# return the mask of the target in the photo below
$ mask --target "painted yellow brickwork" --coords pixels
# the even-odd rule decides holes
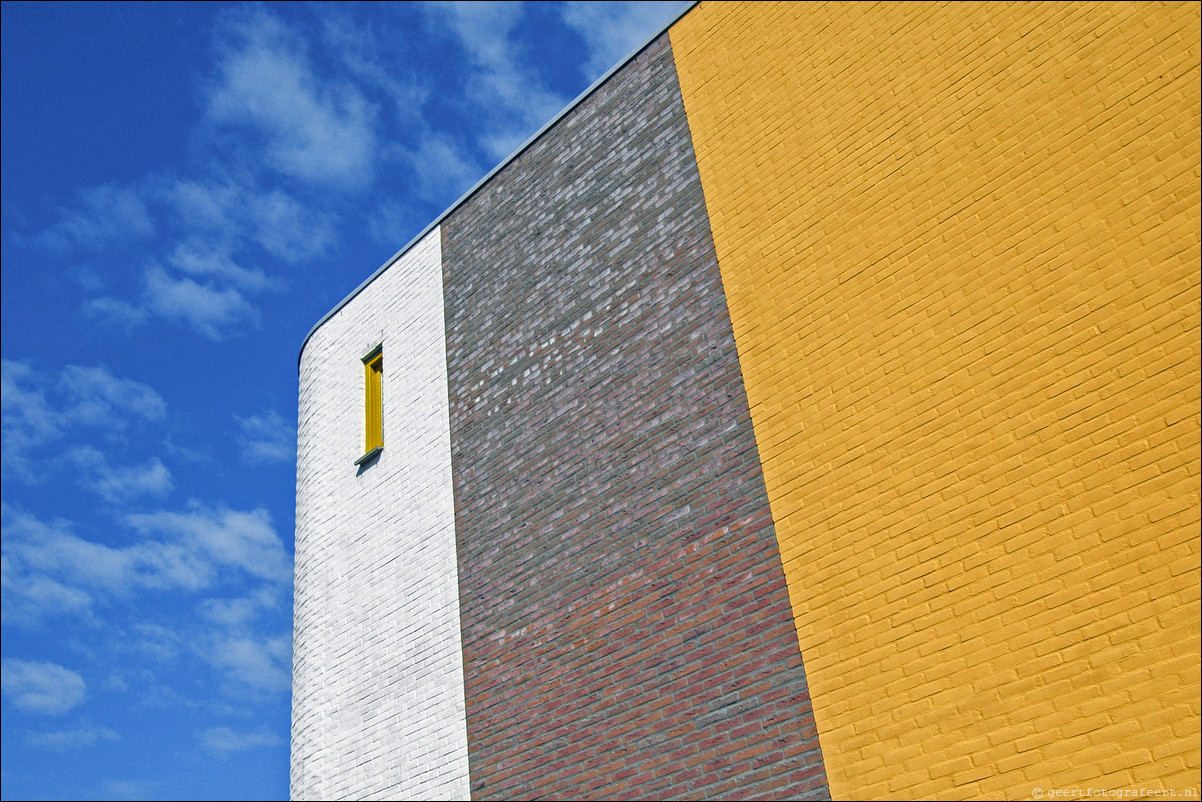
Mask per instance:
[[[832,792],[837,798],[1032,798],[1033,789],[1196,789],[1199,785],[1199,341],[1199,4],[702,3],[672,27],[671,35],[792,599]]]

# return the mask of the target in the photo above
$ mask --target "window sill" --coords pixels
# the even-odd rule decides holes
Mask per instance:
[[[357,467],[363,465],[375,459],[382,453],[383,447],[378,445],[377,447],[373,448],[357,459],[354,463]]]

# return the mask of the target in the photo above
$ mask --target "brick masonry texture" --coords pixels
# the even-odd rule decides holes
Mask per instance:
[[[296,799],[466,799],[469,792],[448,427],[439,230],[435,229],[315,331],[301,353],[294,620],[291,798]],[[364,451],[364,368],[360,358],[382,342],[384,362],[382,398],[385,449],[375,461],[357,469],[354,462]]]
[[[839,798],[1032,798],[1034,789],[1184,791],[1199,789],[1200,140],[1199,3],[725,3],[701,2],[670,31],[833,795]]]
[[[471,790],[475,798],[827,797],[826,782],[787,592],[667,35],[655,41],[443,222],[448,375]]]

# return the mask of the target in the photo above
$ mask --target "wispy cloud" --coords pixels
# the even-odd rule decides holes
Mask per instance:
[[[344,15],[326,12],[322,15],[324,44],[335,53],[352,78],[367,92],[374,92],[380,99],[380,106],[391,111],[386,117],[393,126],[385,130],[384,122],[376,156],[379,162],[389,165],[401,165],[416,178],[407,188],[420,200],[440,204],[451,202],[485,172],[472,154],[471,137],[453,136],[445,125],[435,125],[431,102],[435,99],[429,78],[427,66],[415,61],[410,54],[396,45],[405,39],[404,33],[389,26],[398,21],[376,15],[369,24]],[[409,210],[394,198],[387,198],[369,218],[369,231],[378,241],[399,245],[428,219],[424,211],[414,223],[400,224]],[[426,8],[427,15],[433,19],[444,20],[442,12]]]
[[[5,471],[25,481],[37,481],[39,473],[33,454],[62,439],[67,432],[89,429],[107,436],[125,432],[133,425],[160,422],[166,415],[166,402],[149,385],[115,376],[107,368],[69,365],[56,372],[42,373],[26,362],[3,360],[0,364],[0,424],[4,447],[1,456]],[[108,469],[107,479],[117,483],[134,477],[124,469]],[[103,486],[106,482],[105,475],[96,474],[93,478]],[[155,468],[159,482],[167,476]],[[98,461],[90,457],[93,466]]]
[[[468,157],[462,148],[446,136],[429,132],[409,156],[417,181],[417,192],[423,198],[430,200],[441,200],[446,196],[448,187],[457,188],[466,191],[476,179],[482,177],[482,172],[475,162]],[[510,148],[506,154],[514,149]]]
[[[152,268],[145,273],[145,287],[144,296],[146,308],[163,318],[185,322],[201,334],[215,341],[222,340],[233,331],[242,329],[245,324],[257,325],[259,318],[258,310],[248,302],[238,290],[232,287],[220,287],[211,282],[202,284],[188,278],[174,278],[160,268]]]
[[[6,620],[34,626],[50,616],[88,615],[98,594],[107,597],[129,597],[142,591],[194,591],[213,586],[224,572],[281,585],[291,577],[291,563],[265,509],[246,512],[197,506],[187,512],[162,512],[131,515],[126,518],[132,530],[143,538],[117,547],[78,536],[69,521],[44,522],[5,503],[3,509],[3,612]]]
[[[562,20],[584,40],[589,56],[582,69],[590,80],[600,76],[644,41],[648,34],[662,26],[688,3],[677,0],[634,2],[601,2],[597,0],[578,0],[563,4]]]
[[[164,625],[146,621],[141,621],[132,625],[128,641],[141,656],[148,656],[160,662],[174,659],[185,650],[187,641],[183,635],[175,629]]]
[[[171,473],[156,456],[141,466],[111,467],[103,453],[90,446],[81,446],[70,450],[66,455],[81,470],[80,479],[84,485],[112,503],[125,502],[147,495],[163,496],[172,488]]]
[[[71,587],[44,574],[15,563],[7,553],[0,560],[0,594],[4,600],[0,610],[4,622],[30,626],[40,624],[44,619],[62,616],[89,618],[92,611],[93,599],[91,595],[76,587]],[[3,536],[7,542],[9,538],[7,533]],[[17,563],[24,563],[18,557]]]
[[[473,105],[487,116],[488,124],[479,133],[478,144],[486,150],[495,163],[509,155],[540,127],[564,107],[569,100],[548,89],[529,65],[529,59],[518,44],[514,32],[524,13],[523,4],[498,2],[484,3],[463,1],[430,4],[429,10],[438,25],[444,25],[455,35],[467,58],[468,74],[466,96]]]
[[[17,236],[18,242],[37,244],[55,254],[76,256],[119,249],[122,257],[105,276],[82,266],[78,271],[81,285],[90,296],[81,306],[85,314],[128,334],[155,319],[181,324],[212,340],[221,340],[258,325],[257,294],[286,287],[281,270],[325,256],[338,240],[338,200],[330,198],[330,189],[353,193],[373,185],[380,150],[375,108],[350,81],[328,72],[318,75],[304,38],[265,8],[240,8],[223,13],[214,35],[215,66],[202,91],[203,116],[195,121],[198,160],[176,175],[150,174],[125,184],[106,184],[81,190],[76,201],[60,208],[57,221],[32,236]]]
[[[396,247],[430,214],[425,204],[448,204],[558,111],[567,99],[548,89],[532,67],[516,30],[524,12],[521,3],[451,3],[369,21],[316,8],[307,27],[296,14],[287,24],[269,6],[239,7],[219,14],[213,41],[214,62],[198,91],[202,114],[195,122],[196,161],[175,174],[150,174],[127,184],[108,184],[83,190],[77,202],[60,210],[59,220],[29,239],[60,253],[83,254],[121,245],[123,260],[103,276],[80,267],[84,314],[129,335],[159,320],[181,325],[215,342],[252,330],[260,321],[260,294],[287,289],[287,268],[314,262],[339,247],[347,204],[371,188],[386,171],[405,178],[405,188],[374,200],[375,210],[360,215],[370,236]],[[462,47],[466,86],[452,116],[472,116],[474,133],[453,134],[445,118],[445,97],[435,97],[421,78],[429,65],[408,62],[395,46],[400,26],[423,14]]]
[[[157,230],[141,191],[135,187],[107,184],[83,189],[79,194],[79,204],[62,208],[59,221],[41,233],[36,240],[43,246],[59,252],[90,252],[101,251],[114,246],[126,246],[132,241],[137,242],[151,238]]]
[[[89,425],[124,428],[126,416],[132,416],[148,420],[161,420],[166,412],[166,403],[150,386],[133,380],[117,377],[103,367],[85,367],[68,365],[63,370],[58,383],[70,400],[64,411],[70,420]]]
[[[372,154],[376,144],[375,108],[349,83],[317,79],[303,41],[265,9],[230,14],[220,36],[217,77],[206,100],[206,117],[215,126],[236,128],[250,134],[259,156],[277,172],[304,182],[355,191],[371,184],[374,178]]]
[[[268,588],[261,588],[248,596],[229,598],[214,598],[204,600],[200,607],[202,616],[207,620],[227,630],[244,631],[253,624],[264,610],[279,607],[279,600],[275,592]]]
[[[209,728],[203,735],[201,740],[204,747],[210,751],[223,754],[243,751],[280,744],[281,740],[277,735],[265,730],[253,732],[238,732],[226,727]]]
[[[142,264],[140,292],[99,296],[84,303],[85,312],[130,331],[154,318],[181,323],[212,340],[220,340],[258,324],[259,312],[250,298],[262,292],[283,290],[285,282],[262,265],[296,265],[325,255],[336,239],[335,218],[279,188],[262,189],[253,176],[242,176],[243,183],[231,180],[158,179],[146,182],[144,209],[150,208],[162,219],[162,237],[144,244],[138,260]],[[97,292],[104,284],[94,282]]]
[[[140,589],[178,589],[193,590],[210,585],[215,575],[214,567],[195,546],[186,543],[142,542],[116,547],[84,539],[74,534],[68,521],[57,521],[47,524],[28,514],[15,511],[4,505],[5,555],[10,564],[11,588],[5,588],[23,595],[25,582],[32,580],[50,579],[77,590],[126,596]]]
[[[3,448],[0,454],[6,473],[11,475],[15,472],[25,479],[32,475],[32,467],[28,459],[29,452],[62,436],[63,422],[46,398],[46,383],[29,364],[4,359],[0,364],[0,425],[3,435]]]
[[[236,235],[239,227],[238,212],[242,205],[243,188],[231,180],[179,178],[162,183],[161,196],[174,225],[191,233],[213,239],[230,239]]]
[[[120,740],[120,736],[112,729],[105,727],[81,727],[76,729],[56,730],[33,734],[29,738],[29,742],[37,746],[64,751],[81,749],[93,746],[102,741],[115,741]]]
[[[239,440],[244,458],[251,462],[285,462],[294,460],[296,455],[296,428],[273,410],[246,418],[235,417],[241,428]]]
[[[424,218],[408,204],[389,199],[383,199],[367,218],[368,231],[373,240],[396,249],[403,245],[407,236],[411,236],[413,232],[420,229],[421,222]]]
[[[291,681],[291,638],[286,634],[266,634],[257,630],[268,612],[278,610],[281,604],[279,585],[262,585],[248,593],[234,597],[205,599],[198,608],[207,629],[204,635],[196,637],[195,641],[200,647],[198,653],[229,680],[234,686],[258,692],[276,693],[288,691]]]
[[[140,292],[103,295],[85,301],[84,312],[129,332],[154,318],[183,324],[209,339],[220,340],[257,325],[260,313],[250,298],[263,292],[283,290],[285,281],[262,266],[265,260],[276,267],[304,263],[326,254],[336,240],[335,218],[331,214],[316,209],[281,189],[264,190],[254,186],[182,180],[164,183],[156,190],[159,213],[174,220],[161,238],[145,246],[138,261],[142,262]]]
[[[127,522],[143,536],[167,538],[168,542],[181,544],[197,559],[214,565],[235,568],[253,576],[272,581],[286,581],[291,578],[291,563],[280,538],[272,526],[269,513],[261,508],[246,513],[224,508],[211,509],[198,506],[187,512],[160,512],[129,515]]]
[[[162,783],[146,781],[114,780],[104,784],[107,794],[114,799],[129,800],[148,800],[161,799],[164,795],[161,790],[154,790],[160,787]]]
[[[86,683],[79,674],[54,663],[11,659],[6,658],[0,664],[1,682],[3,696],[19,709],[30,712],[51,715],[60,715],[83,703],[86,697]]]
[[[226,672],[230,678],[256,690],[274,692],[286,691],[291,685],[291,643],[288,637],[280,637],[263,639],[235,636],[216,639],[206,650],[205,655],[214,666]]]
[[[188,272],[226,276],[248,289],[276,288],[274,284],[249,279],[262,270],[248,268],[242,263],[249,254],[246,249],[258,246],[270,256],[287,264],[295,264],[324,255],[335,239],[334,219],[331,214],[304,203],[294,195],[279,188],[263,189],[252,175],[242,175],[241,182],[181,179],[167,183],[162,190],[163,200],[182,238],[171,249],[171,253],[183,255],[184,259],[167,259],[169,263]],[[212,253],[215,258],[206,262],[202,257]],[[244,252],[241,259],[234,254]]]
[[[330,215],[314,210],[283,191],[277,190],[253,193],[246,200],[246,216],[253,224],[253,238],[261,247],[278,260],[290,264],[308,261],[324,255],[332,245],[335,236]]]
[[[149,310],[124,300],[107,296],[103,296],[86,301],[83,305],[82,310],[84,316],[129,334],[147,322],[150,316]]]
[[[387,98],[396,121],[405,126],[421,115],[423,107],[430,97],[431,91],[406,59],[402,50],[404,37],[391,32],[380,35],[389,28],[380,26],[381,14],[374,13],[369,21],[355,19],[328,6],[316,9],[321,16],[323,42],[349,72],[363,87],[376,89]]]
[[[244,291],[255,292],[278,287],[279,282],[270,278],[263,270],[245,268],[236,263],[227,245],[204,240],[198,237],[191,237],[173,246],[165,261],[173,268],[183,273],[194,276],[205,276],[224,280]]]
[[[6,449],[22,453],[27,449],[47,444],[62,436],[66,429],[77,426],[100,427],[110,431],[124,431],[131,418],[158,420],[165,415],[165,402],[151,387],[135,381],[116,377],[103,367],[65,366],[56,377],[40,374],[28,363],[4,359],[0,364],[0,408]],[[52,394],[53,402],[46,397]]]

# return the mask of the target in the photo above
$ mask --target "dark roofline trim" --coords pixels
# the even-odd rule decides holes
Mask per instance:
[[[375,280],[490,181],[498,173],[530,147],[543,135],[599,88],[611,77],[668,30],[677,21],[692,9],[701,0],[693,0],[659,29],[606,72],[530,137],[509,156],[498,164],[442,213],[319,320],[309,331],[302,342],[298,355],[298,372],[305,347],[315,332]]]

